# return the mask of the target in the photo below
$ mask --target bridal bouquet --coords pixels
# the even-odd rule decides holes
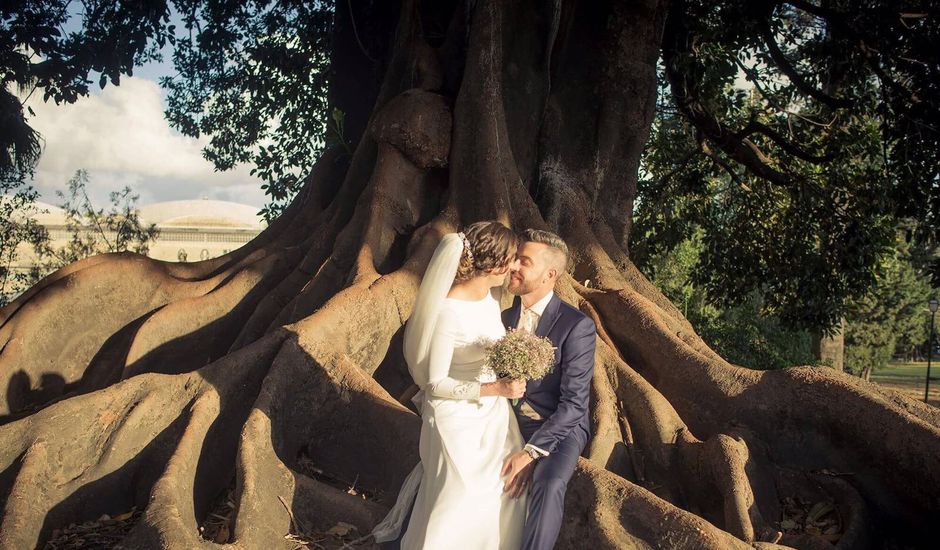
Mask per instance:
[[[537,336],[527,331],[510,329],[503,337],[490,343],[486,348],[486,365],[494,371],[498,376],[516,379],[535,380],[542,378],[551,371],[554,364],[555,352],[550,339]]]

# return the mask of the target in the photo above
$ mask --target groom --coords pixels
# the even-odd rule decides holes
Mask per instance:
[[[540,380],[529,381],[523,398],[519,400],[515,410],[522,436],[527,442],[524,449],[508,457],[504,463],[505,489],[516,497],[529,488],[528,512],[523,535],[523,550],[548,550],[553,548],[562,524],[566,486],[574,471],[577,459],[589,439],[589,398],[594,362],[596,330],[592,320],[554,294],[555,281],[567,270],[568,248],[561,238],[550,232],[530,229],[523,232],[523,243],[518,250],[508,289],[515,297],[512,307],[503,312],[502,319],[507,329],[526,330],[550,339],[556,348],[556,362],[552,371]]]

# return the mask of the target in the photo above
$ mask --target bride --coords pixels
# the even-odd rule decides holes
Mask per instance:
[[[421,413],[422,423],[419,446],[420,462],[406,479],[393,509],[373,531],[377,543],[394,540],[405,526],[401,549],[438,549],[449,548],[518,550],[526,512],[525,498],[511,498],[499,476],[505,458],[523,448],[524,442],[507,398],[521,398],[526,382],[498,379],[492,371],[484,367],[484,342],[504,336],[499,304],[491,294],[491,288],[501,286],[514,260],[519,237],[499,222],[487,221],[470,225],[463,233],[447,234],[436,249],[423,278],[413,312],[405,327],[404,353],[412,378],[421,390],[415,399]],[[407,526],[403,525],[413,500],[414,504]]]

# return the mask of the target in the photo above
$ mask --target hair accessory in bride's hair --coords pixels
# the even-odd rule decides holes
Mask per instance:
[[[472,266],[474,259],[470,246],[469,240],[463,232],[458,232],[457,234],[461,239],[463,243],[463,250]]]

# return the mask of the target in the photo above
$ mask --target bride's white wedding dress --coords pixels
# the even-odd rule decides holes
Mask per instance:
[[[495,374],[484,366],[484,342],[504,336],[498,302],[489,294],[479,302],[446,298],[441,305],[428,352],[428,381],[421,409],[422,423],[419,448],[421,462],[405,482],[395,506],[386,519],[374,532],[378,541],[395,539],[415,492],[414,507],[401,544],[402,549],[442,549],[517,550],[520,546],[526,510],[525,496],[514,500],[504,492],[500,471],[505,458],[523,447],[524,443],[508,399],[495,396],[479,397],[480,383],[497,380]]]

